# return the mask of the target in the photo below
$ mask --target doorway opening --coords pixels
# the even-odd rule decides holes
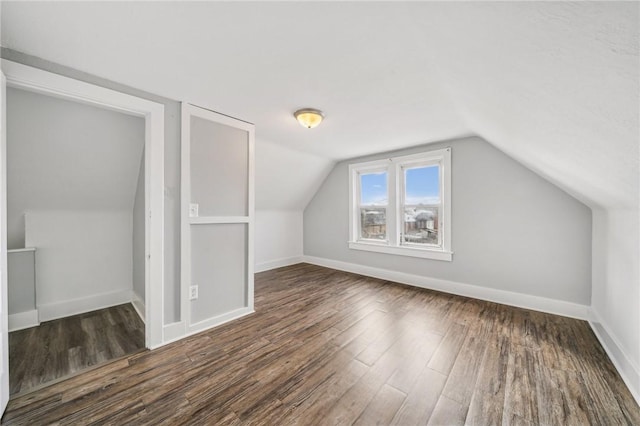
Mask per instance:
[[[10,387],[12,394],[25,392],[34,387],[144,348],[144,297],[144,130],[144,119],[46,95],[9,87],[7,91],[7,220]],[[140,318],[135,316],[137,305]]]
[[[7,151],[8,192],[8,218],[9,325],[11,332],[10,357],[11,394],[21,393],[82,369],[145,348],[153,348],[162,345],[163,135],[163,105],[29,67],[2,60],[3,70],[7,76]]]

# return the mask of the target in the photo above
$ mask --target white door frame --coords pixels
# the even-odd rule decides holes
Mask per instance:
[[[1,120],[0,129],[0,192],[2,195],[0,198],[0,342],[1,349],[0,354],[0,417],[3,414],[8,403],[10,394],[9,385],[9,372],[8,327],[7,252],[7,221],[6,216],[7,212],[6,197],[6,95],[6,81],[4,73],[0,71],[0,116]]]
[[[164,254],[164,105],[151,101],[45,71],[3,59],[1,68],[6,76],[7,86],[74,101],[144,118],[145,122],[145,263],[145,329],[146,347],[151,349],[161,346],[163,342]],[[6,261],[6,247],[2,246],[2,262]],[[6,202],[6,191],[2,191],[0,202]],[[7,294],[2,294],[0,299],[7,298]]]
[[[174,339],[178,339],[250,314],[254,312],[254,218],[255,214],[254,161],[255,126],[250,123],[221,114],[184,102],[181,111],[181,248],[181,322],[173,325]],[[248,138],[248,175],[247,212],[246,216],[221,216],[192,218],[189,214],[189,206],[191,195],[191,163],[190,159],[191,133],[191,117],[196,117],[246,131]],[[198,224],[215,224],[217,223],[241,223],[247,225],[247,293],[246,306],[196,323],[191,323],[191,309],[189,297],[189,289],[191,281],[191,226]]]

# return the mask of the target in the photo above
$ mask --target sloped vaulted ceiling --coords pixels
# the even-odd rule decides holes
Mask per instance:
[[[490,5],[476,4],[461,8],[453,20],[449,7],[442,7],[429,15],[429,25],[416,30],[439,41],[429,48],[433,62],[439,64],[443,83],[470,128],[510,155],[586,201],[608,207],[638,206],[638,190],[640,73],[638,51],[640,17],[638,3],[554,3],[532,2]]]
[[[638,206],[639,111],[638,2],[568,3],[563,2],[339,3],[290,2],[278,3],[24,3],[2,2],[2,42],[3,46],[177,100],[185,100],[256,123],[258,137],[318,158],[318,163],[476,133],[505,152],[589,204],[611,208]],[[311,132],[296,124],[290,113],[305,105],[325,110],[328,119]],[[306,170],[292,167],[292,181]]]

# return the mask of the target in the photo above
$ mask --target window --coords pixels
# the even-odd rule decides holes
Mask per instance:
[[[388,201],[388,196],[387,173],[385,169],[378,171],[364,171],[359,174],[359,198],[358,213],[360,217],[360,230],[358,234],[361,240],[382,241],[387,241],[386,225]]]
[[[350,165],[350,236],[349,247],[354,249],[417,257],[451,261],[452,255],[450,244],[451,239],[450,176],[450,147],[441,150]]]

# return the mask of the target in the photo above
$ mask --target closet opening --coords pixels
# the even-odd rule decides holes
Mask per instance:
[[[7,91],[7,224],[10,393],[23,393],[108,361],[145,349],[145,160],[145,125],[144,118],[30,91],[9,87]]]

